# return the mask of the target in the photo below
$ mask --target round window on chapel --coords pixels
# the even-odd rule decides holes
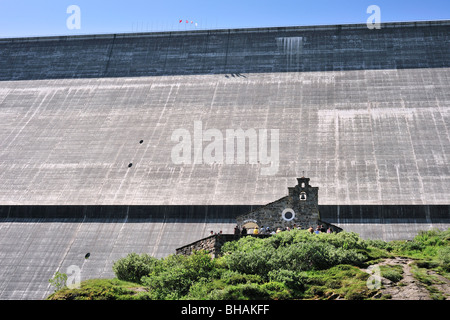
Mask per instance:
[[[290,221],[294,219],[295,218],[295,214],[294,210],[290,208],[287,208],[283,210],[282,214],[282,218],[286,221]]]

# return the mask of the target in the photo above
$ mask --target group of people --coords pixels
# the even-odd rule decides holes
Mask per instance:
[[[312,233],[318,234],[321,233],[332,233],[333,231],[330,226],[327,230],[323,225],[317,225],[316,229],[315,230],[310,226],[308,229],[309,232]]]
[[[234,230],[234,234],[239,235],[256,234],[263,234],[267,235],[280,233],[280,232],[284,231],[288,231],[293,230],[289,227],[287,227],[283,228],[279,227],[275,229],[271,229],[270,227],[266,227],[262,226],[259,229],[257,225],[253,230],[249,232],[245,226],[242,227],[242,231],[237,225]],[[332,233],[333,231],[330,226],[327,230],[323,225],[317,225],[316,229],[314,230],[311,226],[308,228],[308,232],[317,234],[322,233]],[[300,231],[301,227],[294,224],[293,229],[298,229]]]

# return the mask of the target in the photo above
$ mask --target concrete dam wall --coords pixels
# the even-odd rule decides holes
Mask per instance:
[[[0,132],[0,203],[4,205],[241,205],[264,204],[284,196],[286,187],[305,173],[320,190],[319,204],[449,204],[449,55],[448,22],[388,24],[379,30],[368,30],[365,25],[210,31],[197,32],[0,40],[0,101],[1,105]],[[271,143],[272,133],[278,130],[277,163],[267,164],[260,155],[251,163],[247,144],[243,162],[208,161],[204,159],[213,138],[205,136],[209,131],[223,135],[223,151],[230,139],[226,139],[227,130],[254,130],[262,141],[260,130],[267,130],[267,154],[274,150]],[[180,129],[190,134],[193,150],[195,125],[202,127],[200,158],[196,160],[191,149],[191,163],[175,163],[171,153],[178,144],[171,137]],[[300,38],[302,45],[288,44]],[[264,175],[263,169],[273,169]]]
[[[0,54],[1,80],[74,79],[120,77],[137,77],[177,75],[235,74],[260,73],[339,71],[432,68],[449,68],[448,51],[448,37],[449,21],[430,21],[424,22],[387,23],[379,30],[369,30],[366,24],[242,29],[211,30],[150,33],[72,36],[10,39],[0,39],[1,50]]]
[[[57,271],[65,272],[73,264],[82,269],[82,279],[112,276],[112,262],[131,252],[147,252],[159,258],[174,253],[176,248],[206,236],[210,230],[232,232],[236,216],[283,197],[296,178],[306,174],[319,189],[319,205],[322,219],[368,238],[388,239],[411,239],[419,230],[450,227],[450,60],[449,21],[383,23],[380,30],[370,30],[364,25],[317,26],[38,38],[0,39],[0,299],[42,299],[52,291],[47,280]],[[236,137],[226,135],[231,130],[255,130],[257,145],[248,137],[243,159],[225,147]],[[191,141],[189,160],[181,163],[176,158],[179,132],[188,133]]]

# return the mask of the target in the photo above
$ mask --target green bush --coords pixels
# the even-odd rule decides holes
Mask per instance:
[[[235,241],[227,242],[222,246],[221,251],[223,253],[230,253],[238,251],[243,252],[251,252],[257,250],[266,248],[267,239],[254,237],[250,236],[245,236],[247,237],[241,237],[239,240]]]
[[[366,249],[367,245],[365,241],[361,239],[357,233],[344,231],[337,233],[327,234],[329,233],[312,234],[306,230],[295,230],[295,229],[288,232],[282,232],[269,238],[263,239],[261,240],[275,248],[277,248],[291,245],[295,243],[309,243],[313,242],[320,243],[327,243],[334,246],[335,248],[354,249]]]
[[[254,274],[243,274],[236,271],[228,270],[224,272],[223,272],[220,279],[227,285],[231,284],[232,285],[242,283],[263,283],[263,279],[258,275]]]
[[[211,281],[211,279],[202,278],[197,281],[192,283],[187,294],[185,296],[181,297],[181,299],[192,300],[206,300],[210,299],[209,294],[214,290],[218,288],[222,288],[226,285],[218,281]]]
[[[116,276],[120,280],[127,281],[131,282],[140,283],[142,277],[148,275],[158,264],[159,260],[144,253],[145,254],[140,255],[136,253],[130,253],[124,258],[118,260],[114,263],[112,268]]]
[[[197,251],[188,256],[180,255],[171,255],[161,261],[157,268],[147,275],[142,277],[142,284],[149,288],[152,299],[164,300],[162,299],[179,299],[187,294],[193,284],[201,279],[211,279],[219,273],[216,267],[216,263],[206,251]]]
[[[153,272],[147,276],[142,277],[142,282],[144,286],[148,287],[152,299],[159,300],[169,299],[167,300],[179,299],[189,291],[191,285],[193,284],[192,275],[190,271],[185,269],[181,266],[177,266],[157,273]]]
[[[248,252],[238,251],[232,253],[223,257],[228,269],[244,274],[255,274],[259,275],[264,276],[270,271],[270,267],[269,260],[271,259],[271,255],[275,254],[275,249],[271,248],[267,248],[267,250],[260,249],[253,251]]]
[[[450,228],[444,231],[436,229],[425,231],[421,231],[416,235],[412,241],[399,241],[391,242],[394,248],[394,252],[401,255],[411,257],[415,259],[426,260],[434,260],[439,258],[440,254],[440,248],[450,247]]]
[[[380,267],[381,275],[383,277],[395,283],[398,282],[403,279],[403,270],[402,266],[392,266],[386,265]]]
[[[115,279],[89,279],[81,282],[79,287],[77,288],[70,289],[66,287],[46,298],[49,300],[131,300],[144,298],[146,292],[142,292],[138,294],[132,288],[136,288],[136,284]]]
[[[414,251],[422,251],[425,247],[423,244],[423,243],[415,241],[404,241],[406,242],[401,242],[397,243],[397,247],[400,252],[409,253],[407,252]]]
[[[361,239],[357,233],[343,231],[336,234],[330,234],[322,233],[317,235],[320,240],[324,242],[332,244],[335,248],[352,249],[366,249],[367,245],[364,240]]]
[[[285,283],[280,282],[270,281],[260,285],[262,291],[267,293],[269,297],[269,299],[276,300],[282,300],[291,299],[292,295],[290,291],[287,287]]]
[[[389,252],[391,252],[393,249],[393,245],[390,243],[379,239],[373,240],[370,239],[365,241],[366,244],[369,248],[370,246],[372,247],[388,251]]]
[[[357,291],[350,291],[345,295],[345,299],[350,300],[363,300],[367,297],[361,292]]]
[[[414,242],[419,243],[423,246],[438,246],[443,245],[444,241],[445,241],[442,236],[443,236],[444,232],[438,229],[430,229],[432,230],[424,231],[419,231],[419,232],[414,238]]]
[[[333,245],[327,242],[322,242],[314,241],[312,242],[294,242],[289,245],[286,243],[282,246],[276,248],[269,246],[245,252],[239,249],[225,256],[224,256],[227,266],[230,270],[234,270],[240,273],[251,274],[257,274],[265,278],[270,271],[281,269],[296,271],[304,271],[314,269],[326,269],[338,264],[352,264],[359,265],[368,258],[354,249],[337,248]]]
[[[441,248],[438,252],[438,259],[439,261],[442,265],[443,269],[450,272],[450,248],[449,246]]]
[[[282,269],[277,270],[269,271],[268,275],[270,282],[283,283],[287,287],[299,291],[303,291],[305,287],[305,282],[306,276],[300,272]]]
[[[273,294],[273,287],[269,286],[263,286],[253,283],[248,283],[244,284],[231,285],[226,287],[222,289],[214,290],[209,294],[209,298],[215,300],[267,300],[271,298],[271,294]]]
[[[57,271],[54,276],[53,278],[49,279],[49,283],[55,287],[55,292],[62,289],[66,287],[66,283],[68,278],[67,274],[63,273],[61,273],[58,271]]]

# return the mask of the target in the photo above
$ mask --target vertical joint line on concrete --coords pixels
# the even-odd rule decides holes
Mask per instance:
[[[226,44],[226,51],[224,64],[224,68],[223,72],[226,73],[227,61],[228,53],[229,49],[229,45],[230,37],[231,30],[229,28],[228,32]]]
[[[208,45],[209,41],[210,31],[208,31],[206,35],[206,37],[204,53],[202,66],[202,70],[205,72],[207,69],[205,56],[206,58],[208,51]]]
[[[108,55],[108,57],[104,73],[104,76],[106,76],[108,72],[110,62],[112,54],[112,53],[116,38],[116,34],[114,34],[110,49]]]
[[[172,32],[169,33],[169,38],[166,52],[164,60],[163,71],[162,71],[164,75],[166,72],[166,66],[169,50],[172,37]]]

